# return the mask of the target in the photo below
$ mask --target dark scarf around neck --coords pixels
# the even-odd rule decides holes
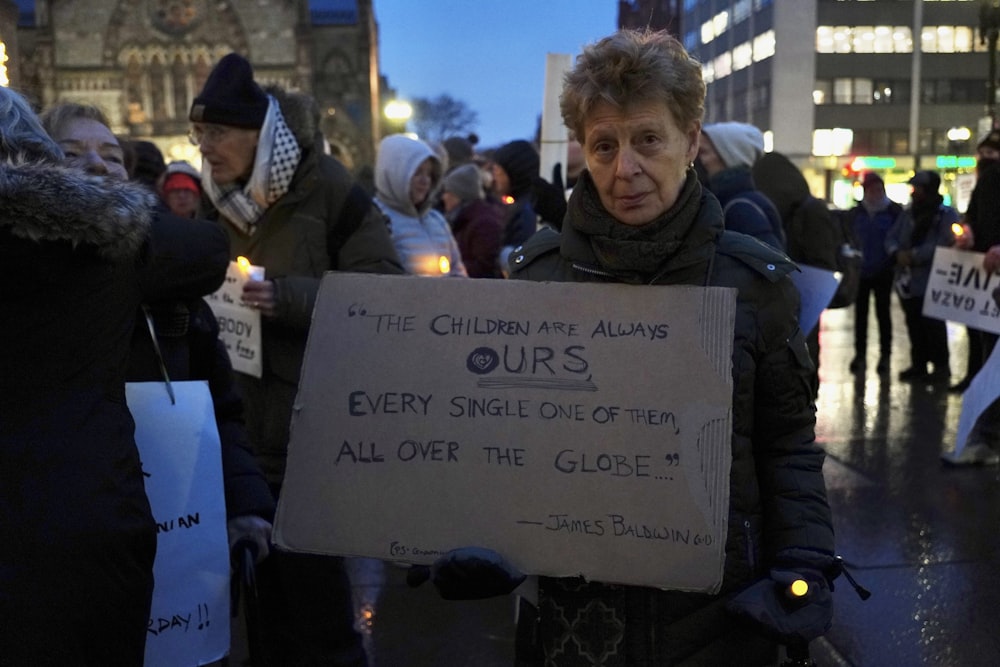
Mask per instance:
[[[575,229],[589,238],[591,247],[599,263],[610,271],[648,275],[654,273],[669,259],[675,256],[684,245],[693,243],[690,236],[699,212],[702,187],[693,169],[689,169],[678,197],[673,206],[654,220],[642,226],[632,226],[621,223],[604,209],[589,173],[585,171],[569,203],[570,214],[567,218]]]

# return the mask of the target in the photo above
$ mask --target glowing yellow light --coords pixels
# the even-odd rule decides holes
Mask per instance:
[[[247,273],[250,271],[251,265],[250,261],[246,257],[242,256],[238,256],[236,260],[238,265],[240,269],[243,273]]]
[[[509,205],[514,203],[514,197],[510,195],[506,195],[502,197],[502,199],[503,203]]]
[[[805,580],[800,579],[793,581],[789,588],[790,594],[794,597],[802,597],[808,594],[809,590],[809,584]]]
[[[441,274],[446,274],[450,273],[450,261],[448,257],[444,256],[440,256],[438,263]]]
[[[957,237],[964,235],[965,231],[963,226],[959,223],[954,223],[951,225],[951,229],[954,235]]]
[[[6,46],[4,42],[0,40],[0,86],[8,87],[10,82],[9,79],[6,64],[9,58],[6,52]]]

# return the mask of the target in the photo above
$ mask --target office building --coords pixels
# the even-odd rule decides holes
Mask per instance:
[[[906,181],[916,168],[941,170],[948,193],[960,205],[964,190],[962,174],[972,171],[976,141],[989,127],[993,105],[988,105],[990,49],[980,24],[980,2],[973,0],[683,0],[680,37],[688,50],[702,62],[707,85],[706,122],[733,120],[751,122],[765,131],[771,149],[785,153],[804,170],[814,192],[844,207],[857,195],[857,179],[862,172],[877,171],[885,178],[891,198],[906,202],[909,196]]]

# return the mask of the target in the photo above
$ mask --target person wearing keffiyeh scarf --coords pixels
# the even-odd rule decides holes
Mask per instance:
[[[263,89],[255,81],[249,60],[233,52],[219,61],[191,106],[192,140],[197,142],[202,152],[202,183],[212,208],[206,216],[219,221],[229,236],[231,257],[243,256],[265,270],[265,280],[248,281],[242,297],[261,311],[262,375],[258,378],[238,373],[238,383],[246,404],[247,434],[275,498],[279,495],[284,475],[290,424],[313,308],[322,276],[329,270],[399,274],[404,273],[385,223],[369,197],[339,162],[322,152],[318,110],[312,97],[274,87]],[[360,636],[354,628],[350,584],[340,559],[273,550],[258,568],[265,659],[272,664],[365,665],[366,658]]]

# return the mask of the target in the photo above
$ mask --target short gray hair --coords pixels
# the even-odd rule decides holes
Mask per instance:
[[[23,96],[8,87],[0,87],[0,158],[6,159],[17,157],[22,159],[55,162],[61,162],[64,156],[60,148],[44,130],[37,116]]]
[[[690,56],[677,39],[662,31],[621,30],[585,48],[565,77],[560,103],[562,117],[567,128],[573,131],[581,144],[585,143],[584,130],[589,113],[599,102],[606,102],[624,111],[636,103],[659,102],[666,104],[679,128],[685,132],[703,117],[706,90],[700,63]]]

